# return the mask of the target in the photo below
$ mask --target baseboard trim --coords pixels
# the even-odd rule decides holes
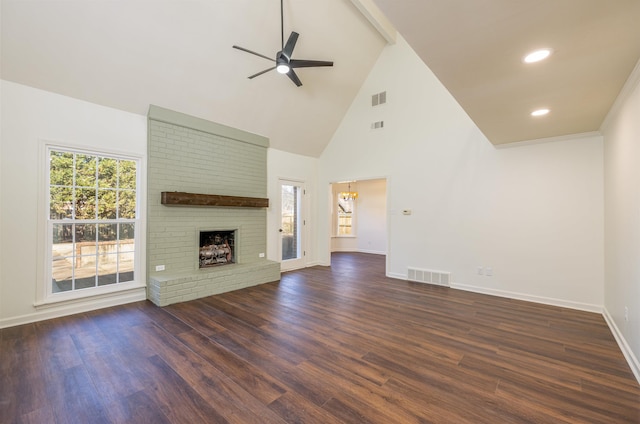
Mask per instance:
[[[348,252],[363,253],[381,255],[386,255],[386,252],[382,251],[370,250],[364,249],[342,248],[335,248],[337,249],[332,249],[331,253],[337,252],[338,253],[350,253]]]
[[[137,289],[111,295],[107,297],[102,297],[95,299],[89,299],[85,302],[76,302],[69,304],[58,306],[53,306],[33,313],[2,319],[0,319],[0,329],[46,320],[109,307],[121,305],[134,302],[146,300],[146,288],[142,287]]]
[[[640,383],[640,363],[628,344],[625,338],[608,311],[605,306],[603,312],[603,316],[612,333],[633,373],[639,383]]]
[[[357,252],[362,253],[380,255],[386,255],[386,252],[382,251],[369,250],[365,249],[358,249]]]
[[[526,294],[482,287],[456,283],[452,283],[451,288],[472,292],[491,295],[518,300],[528,301],[543,304],[596,313],[603,313],[603,306],[565,300]]]

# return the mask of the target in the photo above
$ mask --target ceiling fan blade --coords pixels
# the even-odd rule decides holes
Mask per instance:
[[[291,70],[287,73],[287,76],[299,87],[303,85],[297,75],[293,69],[289,69]]]
[[[233,45],[232,47],[239,50],[258,56],[266,59],[270,61],[275,61],[275,59],[271,58],[261,54],[247,49],[239,46]]]
[[[283,54],[289,59],[291,58],[293,50],[296,44],[299,34],[295,32],[291,32],[291,33],[287,42],[282,51]]]
[[[263,74],[272,70],[276,69],[276,67],[272,67],[267,69],[266,69],[262,71],[252,75],[248,77],[248,79],[252,79]]]
[[[331,61],[304,60],[297,60],[293,59],[288,62],[291,68],[315,67],[328,67],[333,66],[333,62]]]

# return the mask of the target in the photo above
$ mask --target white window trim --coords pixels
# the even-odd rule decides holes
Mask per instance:
[[[34,305],[37,309],[77,302],[88,299],[102,298],[146,287],[145,253],[146,249],[145,243],[146,227],[144,219],[146,212],[145,204],[146,196],[146,158],[141,155],[137,155],[99,148],[95,148],[45,140],[40,140],[38,157],[40,173],[39,177],[37,233],[38,237],[36,260],[38,265],[36,269],[36,297]],[[136,174],[136,219],[132,220],[136,225],[135,239],[134,281],[58,293],[52,293],[51,276],[51,263],[52,259],[50,222],[48,205],[49,201],[49,154],[50,150],[57,150],[136,161],[137,165]]]

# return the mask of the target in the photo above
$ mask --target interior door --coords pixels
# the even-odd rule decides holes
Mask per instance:
[[[285,180],[280,180],[281,214],[281,219],[279,231],[281,270],[284,271],[305,267],[305,247],[304,243],[305,219],[303,215],[304,209],[304,198],[305,192],[304,183]]]

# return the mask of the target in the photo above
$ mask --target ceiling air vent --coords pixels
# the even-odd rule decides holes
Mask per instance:
[[[372,106],[375,106],[380,105],[386,103],[386,91],[384,91],[379,93],[372,95]]]

